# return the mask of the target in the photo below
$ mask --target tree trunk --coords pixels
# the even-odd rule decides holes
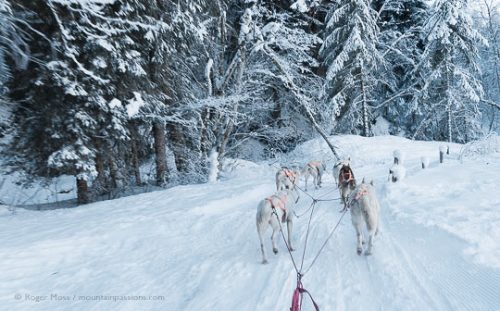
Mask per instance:
[[[89,197],[88,185],[86,180],[82,178],[77,177],[76,181],[77,187],[77,202],[79,205],[82,204],[86,204],[90,202]]]
[[[96,166],[97,176],[97,180],[104,182],[105,176],[104,164],[104,160],[101,152],[99,150],[96,155]]]
[[[368,107],[366,93],[365,82],[363,68],[361,70],[361,82],[362,102],[362,115],[363,121],[362,119],[363,129],[363,135],[364,137],[368,137],[370,133],[369,124]]]
[[[139,136],[137,130],[137,126],[134,122],[130,127],[131,139],[131,156],[132,166],[134,173],[135,178],[135,182],[137,186],[141,186],[142,185],[142,181],[140,172],[139,153],[138,148],[139,150],[138,144]]]
[[[451,144],[452,140],[452,109],[451,105],[452,105],[450,97],[450,70],[448,65],[447,64],[446,71],[446,87],[447,107],[447,118],[448,136],[448,140]]]
[[[93,187],[93,189],[97,190],[99,195],[100,194],[105,191],[108,187],[108,185],[106,185],[106,180],[104,164],[104,160],[103,156],[102,151],[99,150],[96,155],[96,166],[97,176],[95,181],[96,187]]]
[[[121,186],[121,182],[119,177],[118,168],[118,167],[114,159],[110,157],[108,160],[109,170],[110,170],[111,184],[112,189],[116,189],[120,187]]]
[[[234,128],[234,124],[231,119],[229,119],[228,124],[221,140],[221,141],[218,152],[218,173],[222,172],[223,167],[223,160],[225,156],[226,149],[227,143]],[[221,176],[218,176],[218,180],[219,178]]]
[[[204,159],[208,157],[209,146],[208,127],[212,119],[212,113],[210,108],[206,108],[206,110],[200,116],[200,128],[199,147],[201,155]]]
[[[166,138],[164,125],[162,121],[153,121],[153,131],[154,141],[156,168],[156,181],[158,186],[162,186],[166,181],[167,174],[166,176],[166,149],[165,138]]]
[[[183,132],[179,125],[172,125],[168,127],[169,131],[169,139],[175,159],[175,163],[178,171],[186,173],[189,169],[188,161],[186,153],[186,140]]]
[[[341,160],[339,156],[335,150],[336,147],[329,141],[328,137],[324,131],[319,125],[316,121],[313,115],[309,109],[304,105],[301,103],[306,113],[306,116],[316,130],[325,141],[337,160]]]
[[[451,144],[452,140],[452,119],[451,104],[448,105],[447,114],[447,118],[448,136],[448,140]]]
[[[105,168],[105,158],[104,156],[106,152],[102,146],[103,145],[102,141],[97,137],[94,141],[95,146],[97,150],[95,161],[97,176],[93,183],[92,188],[96,195],[101,195],[106,193],[109,191],[110,185],[107,184],[108,181],[106,177]]]

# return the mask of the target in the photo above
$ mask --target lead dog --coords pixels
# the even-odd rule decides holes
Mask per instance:
[[[335,163],[333,167],[333,176],[335,181],[338,187],[339,180],[339,176],[341,168],[345,166],[349,166],[350,168],[351,162],[350,156],[348,159],[340,160]]]
[[[357,255],[362,255],[364,241],[363,238],[363,223],[365,223],[367,228],[369,238],[368,239],[368,245],[364,255],[372,255],[373,242],[374,236],[378,233],[379,213],[380,208],[373,183],[367,184],[363,180],[361,184],[355,188],[355,190],[350,194],[348,202],[348,207],[350,210],[352,223],[356,231],[357,239]]]
[[[274,254],[278,254],[278,250],[276,245],[275,236],[281,226],[279,221],[287,223],[288,243],[289,250],[293,250],[291,239],[291,235],[293,227],[293,207],[295,200],[293,191],[289,189],[287,190],[279,191],[275,194],[261,201],[258,205],[256,217],[256,223],[258,236],[259,238],[262,255],[262,263],[264,264],[268,263],[263,242],[263,236],[268,226],[271,226],[272,230],[271,240]],[[275,210],[276,216],[274,213]]]
[[[320,161],[312,161],[307,163],[305,167],[302,170],[302,175],[304,175],[305,181],[305,189],[307,192],[307,185],[309,177],[310,175],[311,177],[312,175],[314,188],[317,189],[322,186],[321,185],[322,181],[322,176],[326,168],[326,164]]]
[[[337,168],[333,170],[337,172],[337,183],[339,190],[340,195],[345,209],[347,206],[347,200],[350,193],[354,190],[356,186],[356,181],[352,169],[350,165],[350,159],[346,160],[340,161],[336,164]]]

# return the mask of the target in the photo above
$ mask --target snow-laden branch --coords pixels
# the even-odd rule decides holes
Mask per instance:
[[[482,99],[481,102],[485,103],[495,108],[500,110],[500,104],[497,103],[490,100],[488,100]]]
[[[68,45],[69,33],[64,27],[59,17],[58,13],[53,4],[53,0],[49,0],[47,3],[54,17],[58,27],[61,33],[61,39],[63,43],[65,50],[64,54],[72,60],[76,64],[78,69],[86,75],[96,81],[103,84],[106,84],[110,81],[102,78],[96,75],[92,71],[85,68],[76,58],[74,54],[75,50]]]
[[[278,68],[283,74],[284,82],[288,89],[291,90],[294,95],[306,114],[306,116],[314,127],[322,137],[325,141],[333,153],[337,160],[341,159],[340,158],[335,149],[336,148],[329,140],[325,132],[317,122],[310,108],[306,103],[310,100],[304,96],[301,92],[299,87],[294,83],[293,78],[289,74],[279,57],[267,45],[263,45],[263,50],[270,58],[274,62]]]

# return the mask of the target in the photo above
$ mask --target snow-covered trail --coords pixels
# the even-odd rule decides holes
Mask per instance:
[[[268,237],[266,243],[270,264],[262,265],[255,225],[256,203],[274,191],[274,169],[262,164],[239,170],[239,176],[220,183],[177,187],[169,190],[94,204],[77,209],[44,212],[20,211],[15,215],[0,212],[0,254],[2,269],[0,276],[0,309],[13,310],[200,310],[288,310],[297,277],[283,242],[278,236],[279,254],[273,255]],[[437,148],[435,143],[412,143],[399,139],[359,140],[349,145],[347,140],[337,142],[352,154],[356,176],[375,180],[381,204],[381,230],[376,242],[373,256],[357,256],[355,249],[355,235],[348,213],[313,267],[304,277],[303,282],[323,310],[498,310],[500,302],[499,240],[500,216],[498,196],[486,197],[499,184],[500,156],[491,156],[488,164],[464,163],[452,160],[440,167],[434,162],[427,171],[418,170],[418,157],[432,154]],[[339,201],[318,203],[313,217],[305,263],[306,269],[341,215]],[[392,149],[406,145],[408,176],[401,184],[390,185],[386,182]],[[79,295],[159,295],[162,300],[126,301],[79,300]],[[293,237],[297,249],[293,254],[300,264],[308,217],[295,218]],[[315,197],[338,198],[330,170],[324,180],[325,188],[308,192]],[[295,209],[299,215],[310,206],[311,200],[304,194]],[[36,302],[26,299],[25,294],[48,296],[44,301]],[[472,166],[483,180],[480,184],[467,172]],[[68,302],[50,298],[54,294],[71,297]],[[318,155],[318,147],[304,146],[311,154]],[[306,298],[303,310],[314,310]],[[475,212],[473,201],[477,202],[479,214]]]

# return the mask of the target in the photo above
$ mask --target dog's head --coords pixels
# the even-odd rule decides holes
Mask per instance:
[[[338,176],[340,184],[348,184],[352,187],[356,185],[355,180],[353,172],[350,166],[350,162],[345,162],[347,163],[343,163],[339,170],[339,176]]]
[[[351,160],[349,156],[347,159],[343,159],[336,162],[334,166],[337,170],[339,170],[344,167],[350,167],[351,165]]]

